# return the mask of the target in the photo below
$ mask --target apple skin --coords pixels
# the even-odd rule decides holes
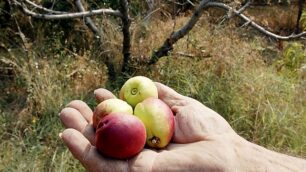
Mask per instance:
[[[93,127],[96,128],[100,120],[105,116],[113,112],[125,112],[132,115],[133,113],[133,109],[129,104],[124,101],[119,99],[113,98],[114,99],[109,99],[105,100],[99,104],[97,106],[94,111],[93,116]]]
[[[133,107],[135,107],[137,104],[150,97],[153,97],[158,98],[158,91],[156,86],[152,80],[146,77],[142,76],[137,76],[132,78],[131,78],[125,82],[120,91],[119,95],[120,99],[121,99],[127,102]]]
[[[96,146],[99,152],[106,156],[119,159],[125,159],[130,158],[138,154],[144,148],[146,140],[146,130],[144,125],[138,118],[133,115],[129,115],[125,113],[120,112],[116,112],[108,115],[103,118],[99,123],[97,127],[95,140]]]
[[[149,98],[136,105],[135,109],[134,110],[134,115],[138,117],[144,124],[146,128],[147,137],[146,140],[147,145],[153,148],[163,148],[167,146],[171,139],[173,135],[174,131],[174,116],[172,111],[167,104],[165,104],[162,100],[155,98]]]

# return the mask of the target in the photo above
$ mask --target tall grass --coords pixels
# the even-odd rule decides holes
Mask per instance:
[[[289,63],[283,60],[283,53],[275,48],[275,43],[255,34],[245,34],[245,28],[238,28],[230,26],[210,25],[205,15],[188,36],[182,39],[175,45],[174,50],[168,57],[163,57],[156,65],[149,67],[135,64],[139,61],[143,61],[168,37],[170,32],[184,24],[188,18],[183,16],[171,21],[162,21],[154,20],[150,23],[132,23],[132,54],[134,58],[136,71],[134,75],[144,75],[169,85],[182,94],[195,98],[222,115],[240,135],[251,141],[278,151],[306,158],[306,89],[306,83],[305,78],[299,76],[299,72],[288,75],[288,69],[279,69],[279,64]],[[86,51],[79,55],[63,47],[57,47],[59,51],[52,51],[48,54],[39,52],[43,47],[36,47],[34,51],[27,55],[12,52],[7,56],[0,54],[1,63],[9,64],[14,70],[12,76],[0,82],[0,104],[0,171],[85,171],[82,167],[74,158],[58,138],[58,133],[64,129],[58,117],[58,112],[70,101],[74,99],[82,99],[94,107],[95,103],[92,97],[93,90],[99,87],[106,87],[107,79],[105,61],[98,58],[106,57],[117,61],[120,53],[118,48],[122,38],[111,31],[117,29],[110,23],[104,23],[110,29],[103,51],[98,48]],[[305,52],[303,45],[299,54]],[[50,43],[50,49],[57,50]],[[120,84],[112,91],[118,91]],[[294,53],[289,56],[295,57]]]
[[[282,52],[265,53],[270,45],[257,36],[251,39],[237,38],[240,36],[239,32],[221,29],[215,29],[215,33],[212,37],[210,32],[205,32],[205,26],[198,26],[201,28],[190,34],[190,38],[197,42],[196,46],[205,48],[206,55],[197,56],[192,59],[180,56],[174,54],[159,62],[159,67],[160,75],[157,79],[171,86],[181,93],[195,98],[225,117],[236,131],[245,138],[266,147],[282,152],[300,156],[306,158],[306,136],[302,133],[306,133],[306,95],[305,78],[299,77],[299,73],[279,69],[279,64],[286,63],[288,58],[283,58]],[[297,48],[290,58],[293,62],[301,56],[301,52]],[[186,42],[183,41],[177,45],[178,50],[185,49],[181,46],[186,46]],[[266,58],[274,59],[272,65],[266,64]],[[301,65],[297,65],[292,71],[298,70]],[[299,63],[306,61],[305,55]],[[277,53],[279,57],[272,57]],[[305,54],[305,48],[302,52]],[[286,56],[286,50],[283,55]],[[206,54],[210,54],[208,58]]]
[[[305,105],[306,103],[305,84],[277,73],[275,69],[264,67],[259,67],[255,64],[251,65],[242,64],[238,66],[225,70],[221,76],[215,73],[217,67],[207,68],[205,64],[193,63],[187,60],[183,63],[184,68],[180,68],[180,70],[175,71],[178,67],[177,62],[173,61],[167,64],[167,68],[171,68],[162,77],[161,81],[167,83],[180,92],[195,98],[220,114],[227,119],[233,128],[243,137],[251,141],[275,150],[306,157],[306,136],[302,133],[306,133],[306,112]],[[198,72],[198,69],[192,70],[201,66],[202,72]]]
[[[77,56],[77,57],[67,54],[64,62],[60,57],[54,57],[50,59],[39,57],[33,54],[27,57],[19,54],[16,56],[11,53],[11,57],[2,60],[8,63],[14,64],[17,76],[14,80],[6,80],[12,84],[7,83],[7,88],[11,85],[15,85],[16,91],[25,90],[19,96],[24,98],[24,102],[20,102],[12,97],[12,102],[7,102],[0,107],[2,107],[0,119],[1,123],[0,146],[0,155],[1,159],[0,166],[0,171],[74,171],[83,169],[77,161],[73,160],[72,156],[62,143],[57,134],[62,131],[63,127],[59,119],[58,114],[63,107],[70,101],[74,99],[83,99],[94,104],[94,99],[90,96],[95,88],[104,87],[107,78],[105,72],[105,67],[85,57]],[[3,99],[9,96],[4,94],[1,102],[5,103]],[[19,85],[15,84],[19,81]]]

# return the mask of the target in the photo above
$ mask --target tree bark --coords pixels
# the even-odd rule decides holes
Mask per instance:
[[[180,39],[186,35],[195,25],[201,16],[204,8],[209,1],[210,0],[202,0],[196,9],[192,16],[186,24],[180,29],[172,33],[169,38],[167,38],[163,45],[156,51],[153,54],[149,62],[150,65],[154,64],[162,57],[168,55],[168,54],[172,49],[173,51],[173,44],[174,44]]]
[[[215,2],[209,2],[207,5],[207,7],[215,7],[220,8],[224,10],[231,11],[236,15],[245,21],[247,23],[244,25],[249,25],[251,26],[262,33],[272,38],[280,40],[292,40],[300,38],[306,36],[306,31],[298,34],[293,34],[289,36],[284,36],[278,35],[267,30],[253,21],[249,18],[243,14],[241,14],[236,10],[229,6],[223,3]]]
[[[122,17],[122,14],[119,12],[121,11],[110,9],[101,9],[88,11],[80,12],[76,12],[72,13],[55,11],[48,9],[45,8],[40,6],[40,10],[41,9],[50,13],[48,14],[44,14],[33,12],[33,11],[28,9],[26,5],[15,0],[13,0],[11,1],[15,3],[14,4],[20,7],[26,15],[28,15],[37,18],[49,20],[58,20],[75,18],[86,17],[92,16],[100,14],[105,15],[110,15],[118,17]],[[37,4],[35,7],[38,6]]]
[[[128,3],[127,0],[120,0],[120,11],[122,15],[121,20],[122,20],[122,24],[123,42],[123,48],[122,50],[123,56],[122,73],[129,73],[130,71],[130,46],[131,48],[130,39],[130,25],[131,21],[129,15]]]

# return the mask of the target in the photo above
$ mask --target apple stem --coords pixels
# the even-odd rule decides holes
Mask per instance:
[[[152,137],[154,138],[150,139],[151,143],[155,145],[160,143],[160,139],[154,136]]]

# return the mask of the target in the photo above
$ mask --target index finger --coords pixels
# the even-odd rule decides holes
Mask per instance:
[[[100,89],[96,89],[94,92],[94,93],[97,103],[99,103],[105,100],[113,98],[117,98],[116,97],[113,93],[108,90],[103,88],[98,88]]]

